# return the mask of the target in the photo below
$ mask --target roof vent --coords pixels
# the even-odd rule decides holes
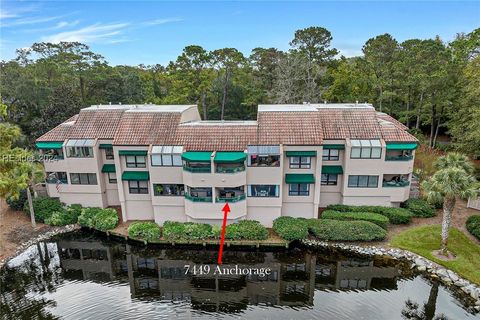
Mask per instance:
[[[110,105],[113,103],[109,102],[109,106]]]
[[[324,100],[324,104],[327,104],[327,100]]]
[[[122,103],[120,102],[117,104],[122,105]]]

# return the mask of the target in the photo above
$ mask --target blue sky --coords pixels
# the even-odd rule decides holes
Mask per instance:
[[[334,46],[345,56],[359,55],[363,44],[371,37],[388,32],[400,41],[412,38],[431,38],[437,35],[447,41],[452,40],[457,32],[469,32],[480,26],[480,1],[459,2],[435,1],[410,2],[402,1],[337,2],[315,1],[304,2],[244,1],[227,2],[215,1],[211,2],[123,1],[2,1],[0,15],[0,51],[1,59],[12,59],[15,55],[15,49],[29,46],[36,41],[79,41],[90,45],[92,50],[103,55],[110,64],[147,65],[159,63],[163,65],[176,58],[184,47],[191,44],[198,44],[209,50],[226,47],[235,47],[248,56],[254,47],[275,47],[287,51],[295,30],[311,26],[323,26],[332,32]]]

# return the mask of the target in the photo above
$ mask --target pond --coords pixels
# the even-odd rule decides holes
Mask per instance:
[[[257,250],[243,251],[225,248],[222,269],[227,270],[246,270],[255,271],[248,274],[215,274],[217,254],[215,249],[196,248],[148,247],[110,240],[100,235],[94,235],[79,231],[58,236],[32,246],[11,261],[0,270],[0,319],[202,319],[434,319],[442,315],[447,319],[479,319],[478,315],[471,313],[463,301],[447,288],[412,272],[408,263],[382,258],[369,258],[326,250],[310,251],[303,248],[295,248],[272,251]]]

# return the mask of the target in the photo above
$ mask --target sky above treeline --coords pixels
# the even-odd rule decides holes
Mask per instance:
[[[248,56],[254,47],[274,47],[287,51],[295,30],[311,26],[322,26],[331,31],[333,38],[332,44],[346,57],[360,55],[366,39],[388,32],[399,41],[414,38],[424,39],[439,36],[446,41],[452,40],[458,32],[470,32],[480,26],[480,1],[422,1],[418,2],[396,1],[356,1],[352,2],[342,1],[331,2],[323,1],[296,2],[280,1],[234,1],[230,2],[216,1],[205,2],[201,1],[97,1],[93,0],[77,1],[1,1],[0,12],[0,54],[2,61],[14,58],[16,49],[28,47],[35,42],[77,41],[88,44],[94,52],[102,54],[111,65],[166,64],[177,57],[185,46],[193,44],[201,45],[208,50],[233,46]]]

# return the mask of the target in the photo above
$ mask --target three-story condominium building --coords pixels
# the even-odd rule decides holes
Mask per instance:
[[[36,147],[53,158],[44,163],[47,176],[47,188],[49,195],[69,204],[78,203],[84,206],[120,206],[123,220],[154,220],[160,224],[167,220],[219,223],[223,217],[221,209],[227,201],[231,208],[229,223],[244,219],[257,220],[270,227],[274,219],[284,215],[309,218],[318,216],[318,208],[333,204],[397,206],[408,199],[417,139],[406,132],[406,127],[388,115],[377,112],[370,104],[303,104],[299,105],[259,105],[257,121],[202,121],[196,105],[97,105],[82,109],[79,113],[37,139]]]

